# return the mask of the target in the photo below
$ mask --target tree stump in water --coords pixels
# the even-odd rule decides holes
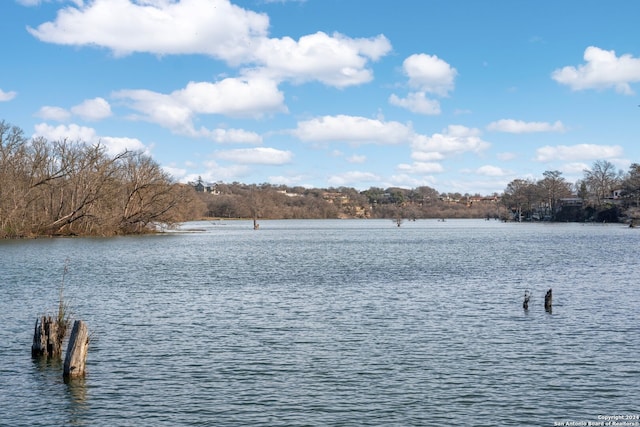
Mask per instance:
[[[545,311],[549,312],[550,314],[552,311],[552,289],[549,289],[546,294],[545,297],[545,302],[544,307],[545,305]]]
[[[61,340],[58,333],[58,326],[56,321],[49,316],[43,316],[37,320],[35,325],[32,348],[32,357],[57,357],[61,355],[62,349]]]
[[[89,339],[88,329],[84,321],[79,320],[75,320],[68,345],[63,368],[63,375],[65,378],[74,377],[80,377],[85,375],[85,367],[88,350]]]

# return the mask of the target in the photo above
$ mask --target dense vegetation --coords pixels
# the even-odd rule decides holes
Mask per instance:
[[[184,221],[206,217],[229,218],[268,218],[277,219],[300,218],[391,218],[395,220],[429,218],[498,218],[504,220],[590,221],[632,221],[640,218],[640,164],[631,164],[628,172],[617,171],[609,161],[596,161],[590,169],[584,171],[584,178],[575,183],[568,183],[559,171],[546,171],[540,180],[518,179],[511,181],[503,193],[486,196],[454,193],[441,193],[427,186],[409,189],[395,187],[383,189],[374,187],[361,191],[348,187],[316,189],[259,184],[226,183],[206,184],[201,181],[187,185],[175,183],[150,157],[142,153],[127,151],[110,156],[104,146],[64,140],[51,142],[41,138],[26,139],[21,129],[0,121],[0,238],[66,235],[115,235],[147,232],[159,226],[169,226]]]
[[[192,187],[172,183],[167,174],[149,157],[141,153],[126,151],[115,156],[109,156],[102,145],[91,145],[81,142],[60,141],[50,142],[42,138],[26,139],[21,129],[1,121],[0,129],[0,237],[24,237],[46,235],[109,235],[138,233],[148,231],[150,225],[158,223],[170,225],[193,216],[191,209],[198,209],[198,201]]]
[[[616,171],[611,163],[606,161],[596,161],[591,169],[584,171],[584,179],[572,184],[566,181],[560,171],[546,171],[540,180],[517,179],[510,182],[503,193],[486,196],[455,193],[439,193],[434,189],[426,186],[410,189],[393,187],[384,189],[373,187],[361,192],[347,187],[320,189],[308,189],[300,187],[275,186],[270,184],[250,185],[238,183],[205,185],[200,181],[191,184],[199,191],[199,196],[208,209],[205,216],[227,218],[382,218],[401,219],[440,218],[497,218],[510,221],[582,221],[615,222],[640,218],[640,165],[633,163],[627,173]]]

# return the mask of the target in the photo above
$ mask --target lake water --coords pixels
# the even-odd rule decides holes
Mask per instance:
[[[640,231],[617,224],[521,224],[476,220],[426,220],[403,223],[399,229],[391,220],[263,221],[256,232],[249,221],[196,222],[183,225],[183,232],[141,237],[46,239],[0,242],[0,425],[132,426],[137,425],[294,426],[525,426],[550,426],[566,422],[598,422],[609,416],[640,417]],[[92,334],[85,379],[63,383],[60,364],[36,363],[29,355],[36,316],[55,310],[66,261],[69,269],[63,280],[74,318],[86,321]],[[553,314],[544,311],[544,294],[553,287]],[[533,292],[528,313],[521,308],[525,288]]]

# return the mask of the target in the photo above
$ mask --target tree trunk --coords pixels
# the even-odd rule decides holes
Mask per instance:
[[[67,349],[64,365],[63,375],[65,378],[72,377],[81,377],[85,375],[85,367],[89,343],[88,329],[84,321],[76,320],[74,323]]]

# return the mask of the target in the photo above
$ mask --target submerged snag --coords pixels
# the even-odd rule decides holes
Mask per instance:
[[[63,368],[63,375],[65,378],[76,377],[81,377],[85,375],[85,367],[89,343],[89,335],[86,323],[80,320],[75,320],[68,345]]]
[[[529,306],[529,302],[531,295],[531,293],[527,290],[525,290],[524,295],[523,308],[526,312],[528,310]]]
[[[552,289],[549,289],[546,294],[545,297],[545,304],[544,302],[545,310],[549,313],[553,312],[552,311]]]

